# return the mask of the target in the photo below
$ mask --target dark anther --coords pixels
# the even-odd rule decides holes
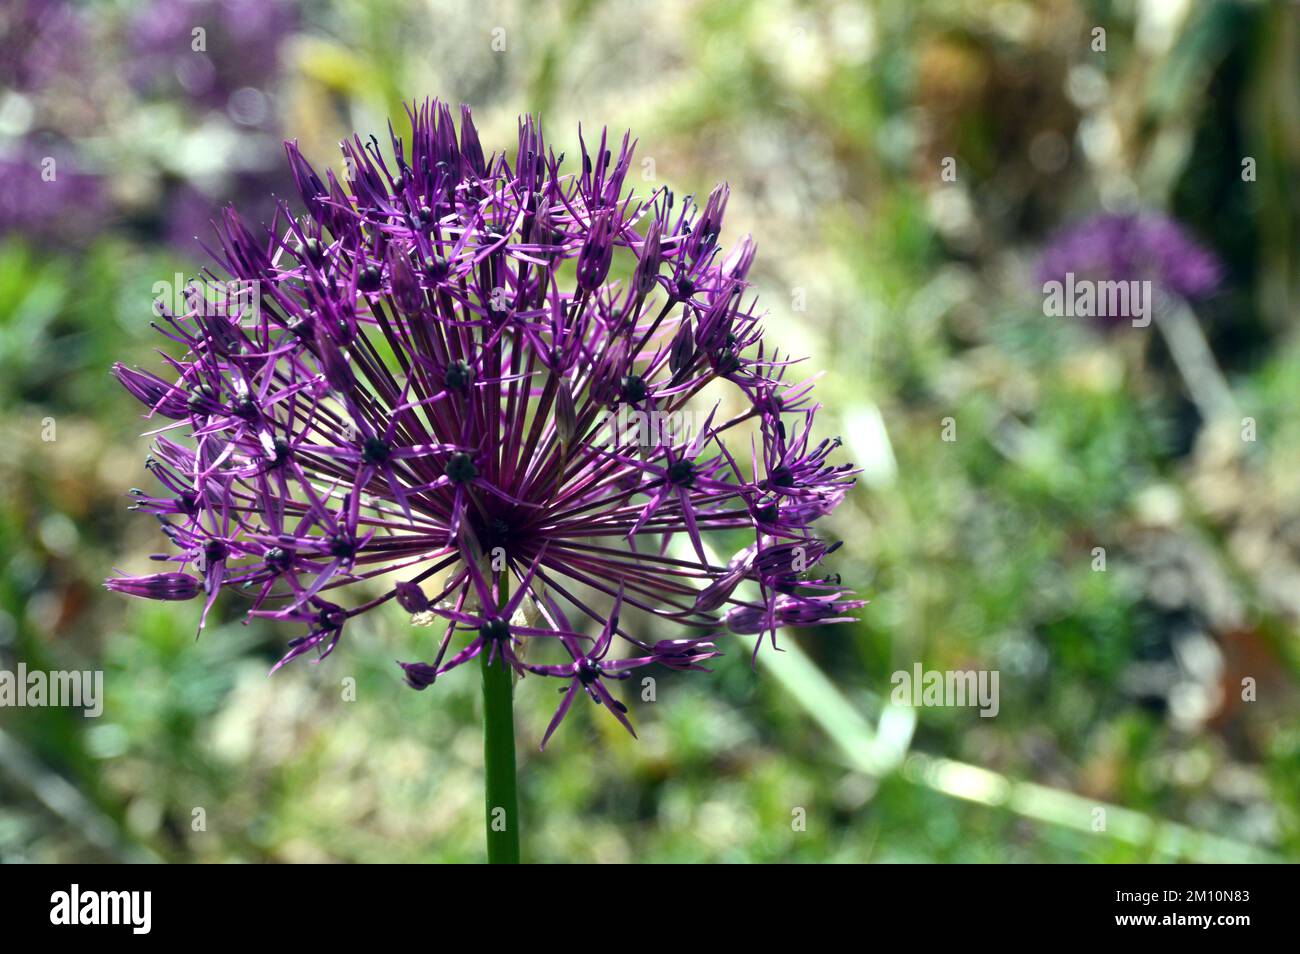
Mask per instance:
[[[303,242],[302,249],[303,255],[312,266],[319,268],[325,263],[325,251],[323,245],[318,239],[312,237],[307,239]]]
[[[601,676],[600,662],[585,657],[577,663],[576,672],[577,677],[582,684],[589,686],[596,682]]]
[[[448,276],[450,269],[448,263],[440,256],[434,255],[424,267],[424,274],[427,280],[435,283],[440,282]]]
[[[264,557],[264,561],[269,569],[277,573],[283,573],[289,566],[292,559],[292,555],[290,551],[280,547],[274,547],[267,551]]]
[[[339,533],[330,538],[330,554],[339,559],[347,560],[352,558],[356,551],[356,541],[347,534]]]
[[[677,280],[676,285],[677,297],[682,300],[690,298],[693,294],[695,289],[694,282],[685,276]]]
[[[669,482],[677,486],[690,487],[695,481],[695,467],[692,461],[686,460],[679,460],[668,467],[667,474]]]
[[[629,374],[622,378],[620,385],[623,399],[630,404],[637,404],[646,398],[647,391],[644,379],[637,374]]]
[[[252,421],[258,416],[258,410],[256,404],[249,395],[241,395],[234,403],[232,410],[235,415],[247,421]]]
[[[478,471],[470,454],[458,452],[451,455],[446,466],[445,473],[453,482],[461,483],[470,481],[478,476]]]
[[[510,625],[506,620],[497,618],[488,621],[479,628],[479,634],[485,641],[501,642],[507,640],[511,637]]]
[[[329,606],[321,609],[317,616],[317,622],[320,628],[327,630],[332,630],[341,628],[347,618],[344,612],[339,608],[335,606]]]
[[[381,286],[381,272],[375,265],[368,265],[360,270],[358,277],[358,287],[361,291],[369,293],[378,291]]]
[[[362,458],[365,463],[372,465],[382,465],[388,461],[392,452],[391,446],[380,437],[367,437],[364,443],[362,453]]]
[[[200,383],[193,388],[187,401],[188,408],[193,412],[199,412],[216,400],[216,396],[212,387],[206,383]]]
[[[714,363],[717,371],[720,375],[725,375],[733,373],[740,368],[740,359],[733,351],[723,351],[717,355]]]
[[[769,482],[772,486],[783,487],[790,487],[794,485],[794,476],[790,469],[784,466],[779,466],[772,471],[769,477]]]
[[[463,360],[457,360],[448,365],[445,372],[444,381],[446,389],[463,392],[472,382],[473,373],[469,364]]]
[[[210,565],[223,560],[229,555],[229,549],[224,542],[217,540],[210,540],[205,544],[203,552],[206,565]]]

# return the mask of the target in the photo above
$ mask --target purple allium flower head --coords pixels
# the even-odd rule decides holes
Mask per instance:
[[[182,315],[160,306],[163,332],[180,348],[165,377],[119,366],[113,371],[159,425],[149,468],[163,487],[154,497],[134,490],[136,508],[155,514],[176,551],[156,558],[180,565],[175,572],[108,583],[131,594],[174,599],[184,574],[205,597],[204,618],[221,586],[250,594],[250,615],[300,622],[306,629],[282,660],[331,653],[348,621],[392,599],[422,622],[445,626],[432,662],[400,662],[407,683],[420,690],[472,658],[568,683],[547,739],[581,691],[631,728],[606,683],[652,663],[687,671],[718,654],[712,639],[727,630],[756,636],[754,650],[781,625],[837,622],[861,604],[816,567],[835,548],[818,541],[811,526],[841,501],[853,481],[852,466],[828,461],[839,441],[814,441],[812,384],[785,382],[791,360],[767,346],[743,277],[754,255],[751,239],[725,257],[718,243],[728,192],[717,189],[702,209],[661,189],[642,199],[624,187],[633,145],[582,147],[580,172],[565,172],[532,117],[520,121],[516,156],[484,155],[468,109],[462,109],[459,137],[447,105],[428,102],[410,109],[411,139],[392,137],[393,158],[384,158],[375,139],[344,142],[350,182],[315,172],[292,142],[285,145],[307,215],[295,219],[286,204],[269,227],[254,231],[229,211],[220,225],[220,266],[259,302],[227,293],[219,309],[196,287]],[[723,566],[705,542],[737,539],[749,545]],[[680,428],[625,428],[619,422],[652,418],[687,422]],[[676,637],[647,641],[647,627],[670,628]]]
[[[1054,236],[1039,262],[1037,276],[1040,282],[1063,281],[1068,273],[1095,281],[1151,281],[1154,288],[1168,295],[1191,301],[1206,297],[1217,289],[1222,279],[1223,268],[1215,254],[1199,243],[1175,220],[1155,211],[1125,214],[1100,214],[1066,229]],[[1132,316],[1118,315],[1111,318],[1126,320]]]

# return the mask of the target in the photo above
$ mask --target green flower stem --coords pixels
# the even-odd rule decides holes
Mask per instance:
[[[491,647],[485,645],[480,653],[484,707],[485,796],[487,853],[490,864],[518,864],[520,859],[519,830],[513,713],[513,673],[498,649],[495,660],[490,664]],[[503,607],[506,602],[504,579],[499,600]]]

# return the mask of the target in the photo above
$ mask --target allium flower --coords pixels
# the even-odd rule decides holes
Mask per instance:
[[[1098,281],[1151,281],[1154,288],[1165,294],[1191,301],[1205,297],[1216,290],[1222,279],[1222,266],[1217,257],[1191,237],[1179,223],[1159,212],[1097,215],[1057,234],[1041,257],[1037,271],[1039,282],[1063,281],[1070,272],[1077,278]],[[1110,315],[1112,323],[1128,320],[1132,315]]]
[[[457,132],[446,104],[412,106],[410,141],[392,136],[393,159],[356,136],[342,147],[353,180],[318,175],[291,141],[285,148],[307,215],[295,219],[286,204],[270,228],[254,231],[229,211],[221,222],[220,266],[260,295],[258,307],[234,295],[214,309],[215,276],[191,292],[187,313],[162,312],[161,330],[180,348],[165,377],[119,366],[114,373],[159,424],[149,468],[163,487],[152,495],[135,490],[137,508],[156,515],[176,551],[156,558],[178,566],[158,576],[108,581],[111,589],[164,600],[202,593],[205,616],[222,586],[250,596],[250,616],[296,621],[306,628],[281,661],[332,653],[349,621],[390,600],[445,629],[431,661],[401,662],[406,681],[419,690],[471,659],[565,684],[548,739],[581,691],[631,729],[608,684],[647,664],[692,671],[717,654],[713,640],[724,631],[757,636],[754,649],[781,625],[837,622],[861,604],[816,567],[830,551],[811,526],[840,502],[853,482],[851,465],[829,462],[838,441],[814,442],[812,386],[784,381],[792,360],[767,346],[745,282],[755,249],[747,237],[727,256],[718,244],[728,192],[719,186],[701,207],[662,188],[641,200],[624,187],[633,145],[582,147],[578,170],[566,173],[532,117],[520,121],[516,156],[485,155],[466,106]],[[630,411],[690,417],[685,433],[634,437],[608,423]],[[726,565],[717,565],[705,540],[749,544]],[[671,639],[647,639],[650,625],[675,633]]]

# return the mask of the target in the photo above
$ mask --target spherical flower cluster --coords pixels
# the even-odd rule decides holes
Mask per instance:
[[[307,214],[296,219],[285,204],[271,226],[254,232],[229,211],[220,224],[220,264],[239,286],[213,307],[214,276],[192,288],[184,314],[160,304],[161,329],[181,350],[164,376],[118,365],[114,374],[161,424],[149,465],[162,491],[135,491],[137,508],[155,514],[176,551],[155,558],[180,565],[164,573],[108,580],[109,589],[156,599],[205,598],[204,619],[222,587],[248,594],[251,616],[297,621],[306,628],[278,665],[305,654],[329,655],[350,620],[392,599],[421,621],[446,624],[433,661],[401,663],[408,684],[420,689],[474,657],[569,684],[547,738],[582,691],[627,725],[626,710],[606,685],[652,663],[690,671],[717,654],[713,639],[727,630],[763,639],[782,626],[839,622],[858,602],[817,565],[834,549],[814,537],[811,526],[840,502],[853,482],[853,468],[829,460],[839,441],[814,441],[812,385],[785,382],[791,360],[766,346],[746,281],[755,245],[746,237],[727,255],[718,242],[729,191],[719,186],[702,205],[660,189],[640,200],[625,186],[633,145],[581,147],[580,169],[566,173],[532,117],[520,121],[516,156],[485,155],[466,107],[457,130],[447,105],[411,106],[411,139],[392,136],[392,159],[357,136],[342,145],[349,176],[319,175],[290,142],[287,153]],[[634,616],[675,636],[648,642],[630,624]],[[629,418],[688,422],[673,428],[618,427]],[[706,540],[745,546],[724,566]]]

